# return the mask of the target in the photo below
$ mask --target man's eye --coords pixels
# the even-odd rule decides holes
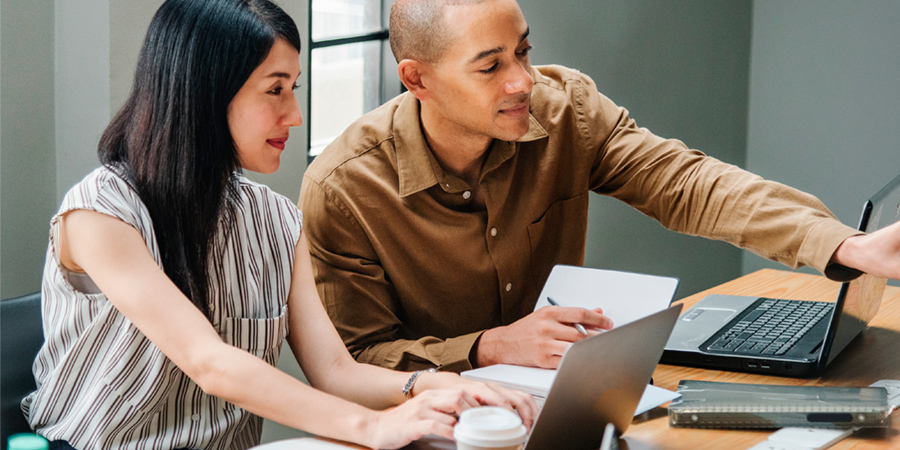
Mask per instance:
[[[529,46],[525,48],[518,52],[520,56],[527,56],[533,48],[532,46]]]
[[[489,74],[495,72],[499,66],[500,65],[496,63],[487,69],[482,70],[478,71],[484,74]]]

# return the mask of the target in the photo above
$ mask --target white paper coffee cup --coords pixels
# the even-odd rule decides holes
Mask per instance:
[[[526,438],[526,430],[520,418],[512,411],[497,407],[484,406],[470,409],[462,412],[454,429],[454,437],[457,442],[457,450],[520,450]]]

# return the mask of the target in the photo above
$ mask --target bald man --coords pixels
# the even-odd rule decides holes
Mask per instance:
[[[853,278],[861,270],[892,278],[900,276],[900,227],[867,236],[838,222],[817,198],[756,176],[638,127],[627,112],[599,93],[591,78],[560,66],[532,67],[529,60],[529,27],[515,0],[452,1],[442,0],[396,0],[391,12],[390,37],[401,80],[409,90],[353,124],[309,166],[303,182],[300,201],[317,284],[323,303],[350,351],[360,361],[405,370],[433,367],[454,371],[500,363],[555,368],[568,345],[584,337],[571,324],[582,323],[591,335],[613,325],[599,310],[551,307],[532,312],[544,281],[555,264],[583,264],[589,191],[618,198],[676,231],[728,241],[793,267],[809,264],[837,281]]]

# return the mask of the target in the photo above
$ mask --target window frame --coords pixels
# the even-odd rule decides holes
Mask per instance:
[[[317,155],[312,155],[312,119],[313,115],[312,106],[313,93],[312,78],[313,68],[312,64],[313,54],[315,50],[369,42],[380,42],[381,49],[379,63],[380,67],[378,85],[379,105],[399,94],[404,90],[397,74],[397,65],[389,44],[389,19],[390,9],[394,0],[381,0],[381,29],[373,32],[314,40],[313,35],[313,4],[315,0],[308,0],[308,19],[307,34],[308,50],[306,56],[306,66],[309,73],[306,103],[307,117],[306,123],[307,139],[307,164],[311,163]]]

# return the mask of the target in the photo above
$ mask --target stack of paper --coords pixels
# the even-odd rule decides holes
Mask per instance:
[[[509,388],[528,393],[535,397],[546,398],[556,376],[556,370],[500,364],[462,372],[461,377],[486,382],[495,382]]]
[[[484,382],[495,382],[502,386],[531,394],[537,403],[542,406],[551,388],[556,375],[556,370],[501,364],[461,372],[461,377]],[[679,397],[677,393],[648,384],[635,412],[636,416]]]

